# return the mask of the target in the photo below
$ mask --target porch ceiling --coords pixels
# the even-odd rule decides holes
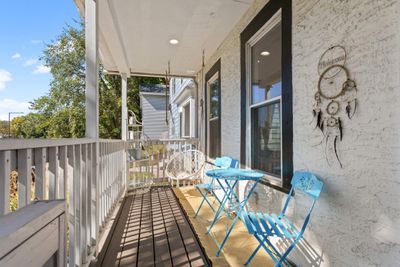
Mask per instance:
[[[139,74],[153,74],[164,75],[170,60],[171,75],[182,76],[194,76],[194,72],[201,68],[202,60],[202,51],[204,51],[206,61],[218,47],[249,7],[253,0],[153,0],[98,0],[99,8],[98,24],[99,28],[99,41],[100,59],[106,70],[112,72]],[[84,0],[74,0],[80,11],[84,15]],[[172,39],[180,40],[178,45],[172,45],[168,42]]]

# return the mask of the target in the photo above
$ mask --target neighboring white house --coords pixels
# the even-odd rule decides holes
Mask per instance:
[[[170,81],[170,95],[169,118],[169,138],[192,138],[197,137],[197,112],[198,108],[197,95],[197,86],[195,82],[191,79],[185,78],[172,78]]]
[[[163,85],[140,85],[140,103],[142,111],[142,118],[143,132],[148,138],[153,139],[157,139],[168,138],[167,112],[167,108],[168,100],[165,92],[167,88]]]

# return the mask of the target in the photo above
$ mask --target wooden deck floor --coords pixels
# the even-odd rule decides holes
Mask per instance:
[[[157,188],[153,188],[148,192],[127,196],[122,204],[122,209],[109,243],[105,251],[105,255],[100,265],[103,266],[136,266],[140,267],[149,266],[210,266],[209,262],[202,250],[195,235],[172,190],[166,187],[161,187]]]

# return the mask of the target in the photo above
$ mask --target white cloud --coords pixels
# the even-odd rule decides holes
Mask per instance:
[[[12,81],[12,74],[6,70],[4,69],[0,69],[0,91],[4,89],[5,89],[6,85],[6,83]]]
[[[39,44],[43,42],[42,40],[31,40],[31,43],[34,44]]]
[[[21,59],[21,55],[22,54],[16,53],[14,55],[13,54],[11,58],[14,59]]]
[[[15,99],[0,99],[0,120],[8,120],[8,113],[11,112],[22,112],[25,114],[29,113],[29,106],[30,106],[28,102],[13,100]],[[13,115],[14,117],[18,115]]]
[[[32,72],[35,74],[42,74],[49,73],[51,69],[51,68],[42,64],[37,66],[36,66],[35,70]]]
[[[23,66],[28,67],[26,66],[31,66],[37,63],[37,60],[35,59],[30,59],[26,60],[23,64]]]

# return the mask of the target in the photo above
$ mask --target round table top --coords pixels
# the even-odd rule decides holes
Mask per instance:
[[[228,168],[226,169],[218,169],[210,170],[206,172],[206,175],[212,177],[224,179],[239,180],[250,180],[259,181],[264,175],[263,173],[252,170],[246,169],[232,168]]]

